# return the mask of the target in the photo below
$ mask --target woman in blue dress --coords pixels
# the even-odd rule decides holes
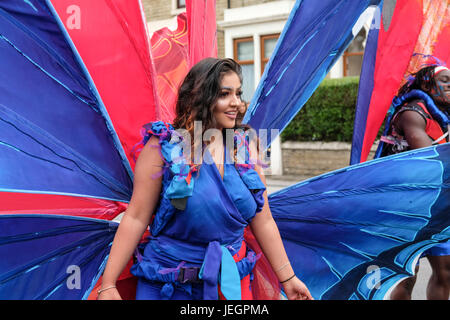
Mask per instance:
[[[260,247],[281,284],[288,299],[312,299],[307,287],[296,276],[288,260],[280,235],[269,208],[264,176],[257,160],[258,155],[256,143],[241,133],[233,133],[237,126],[236,118],[242,103],[240,98],[242,79],[240,66],[232,59],[207,58],[196,64],[190,71],[180,87],[176,109],[176,118],[173,125],[159,121],[145,125],[144,145],[135,166],[134,187],[132,197],[116,234],[98,293],[98,299],[121,299],[116,287],[116,281],[132,256],[149,224],[151,235],[144,247],[139,248],[136,262],[130,271],[138,278],[136,299],[224,299],[235,300],[252,298],[251,287],[252,270],[259,256],[247,247],[244,237],[244,229],[249,225]],[[230,140],[230,128],[233,134]]]

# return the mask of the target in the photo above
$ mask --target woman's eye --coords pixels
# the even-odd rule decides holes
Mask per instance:
[[[225,92],[221,92],[219,95],[219,97],[225,97],[229,95],[231,93],[228,91],[223,91]],[[238,91],[237,93],[236,91],[236,96],[240,98],[241,98],[241,97],[243,93],[242,91]]]

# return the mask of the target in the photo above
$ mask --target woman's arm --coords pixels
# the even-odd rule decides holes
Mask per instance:
[[[397,125],[401,131],[399,132],[403,132],[406,140],[411,149],[416,149],[430,146],[432,145],[432,141],[429,137],[426,132],[426,122],[424,118],[417,112],[408,110],[399,115]]]
[[[136,163],[134,174],[134,181],[132,197],[114,238],[110,254],[102,279],[101,292],[98,296],[98,299],[106,300],[115,299],[120,299],[120,295],[115,287],[116,282],[132,255],[148,225],[153,212],[158,202],[161,189],[162,177],[154,178],[162,169],[163,163],[159,151],[158,137],[152,136],[141,152]]]
[[[271,265],[279,280],[282,284],[287,295],[288,299],[313,299],[305,285],[296,277],[293,269],[289,262],[278,228],[272,216],[268,202],[267,189],[264,193],[265,202],[262,211],[256,214],[250,224],[252,231],[262,250],[265,256]],[[255,169],[258,173],[265,186],[266,184],[265,177],[261,167],[256,164]],[[251,147],[251,154],[255,154],[255,149]]]

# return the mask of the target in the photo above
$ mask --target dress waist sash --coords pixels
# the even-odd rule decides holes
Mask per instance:
[[[250,274],[256,262],[259,257],[251,250],[247,248],[245,242],[241,239],[231,245],[222,245],[217,241],[210,242],[206,247],[197,245],[190,244],[184,241],[175,240],[165,236],[159,236],[156,238],[152,238],[145,249],[144,256],[138,257],[138,262],[132,267],[131,272],[136,276],[144,277],[148,280],[154,281],[165,282],[172,285],[177,282],[180,270],[184,265],[192,267],[200,267],[199,277],[203,282],[203,298],[206,300],[218,300],[218,284],[220,284],[220,289],[225,298],[229,300],[241,300],[241,289],[240,280]],[[181,261],[177,267],[169,268],[163,266],[152,258],[156,253],[158,260]],[[163,287],[162,291],[174,291]],[[154,252],[148,252],[149,249]]]

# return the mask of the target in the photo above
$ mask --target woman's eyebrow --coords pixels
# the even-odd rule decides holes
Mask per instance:
[[[228,90],[232,90],[235,88],[233,87],[224,86],[220,88],[223,89]],[[236,90],[240,90],[241,88],[241,86],[236,89]]]

